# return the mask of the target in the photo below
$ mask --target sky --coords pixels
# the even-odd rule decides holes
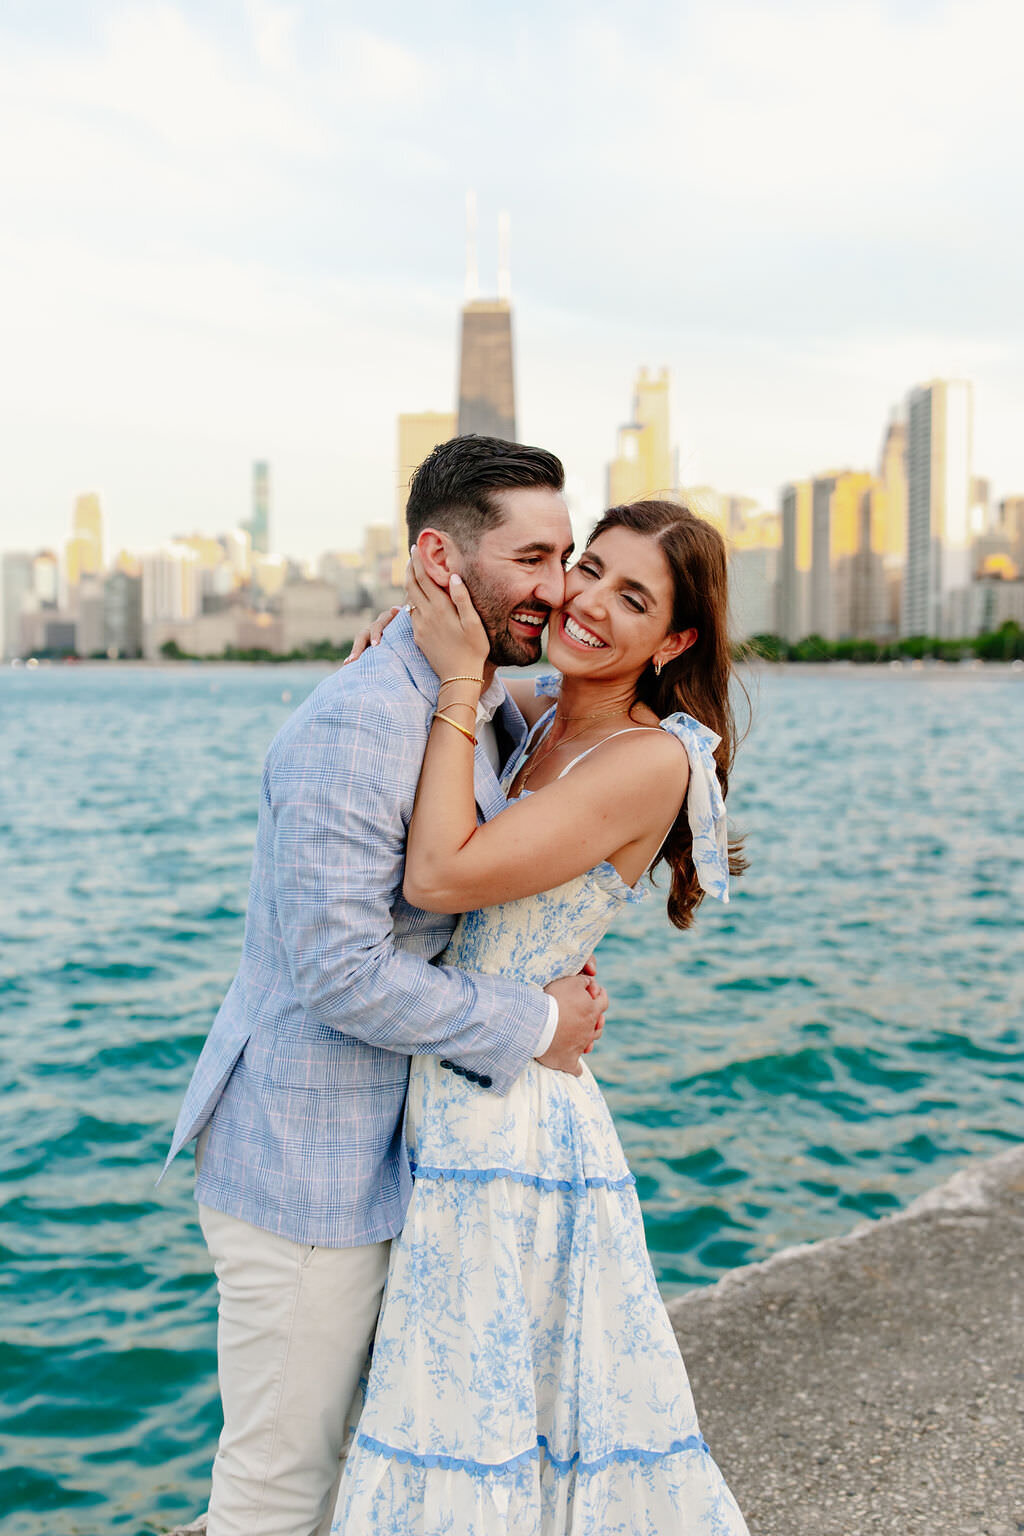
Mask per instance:
[[[362,526],[394,515],[396,414],[453,407],[467,188],[478,194],[482,291],[496,289],[496,216],[510,212],[519,435],[563,456],[574,508],[584,522],[598,514],[617,427],[629,419],[636,368],[669,366],[682,480],[775,502],[782,482],[836,467],[874,467],[888,415],[915,382],[958,375],[975,382],[975,465],[1000,495],[1024,491],[1024,171],[1024,8],[1018,1],[636,0],[626,5],[527,0],[505,8],[458,0],[354,6],[342,0],[2,1],[0,14],[0,548],[31,548],[63,542],[77,492],[101,492],[111,547],[149,548],[175,533],[225,530],[247,515],[252,459],[270,460],[275,548],[307,560],[323,549],[357,546]]]

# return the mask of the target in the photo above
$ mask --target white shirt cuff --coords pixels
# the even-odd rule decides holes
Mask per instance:
[[[557,1001],[552,995],[548,994],[548,1020],[535,1049],[534,1060],[546,1054],[552,1043],[557,1030],[559,1019],[559,1011]]]

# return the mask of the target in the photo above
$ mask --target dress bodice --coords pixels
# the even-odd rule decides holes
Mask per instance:
[[[607,860],[555,888],[462,915],[440,963],[472,971],[504,975],[543,987],[558,977],[577,973],[626,903],[640,901],[649,894],[646,885],[629,886]],[[693,835],[693,853],[702,886],[711,894],[728,901],[728,862],[724,810],[712,753],[720,738],[691,717],[681,712],[661,720],[661,728],[676,737],[685,748],[691,766],[686,804]],[[523,745],[506,766],[501,785],[508,790],[531,747],[540,739],[558,707],[556,703],[536,721]],[[536,680],[537,693],[557,697],[560,680],[557,674],[545,674]],[[561,778],[595,748],[580,753],[562,772]]]
[[[462,915],[440,963],[472,971],[503,975],[543,987],[556,978],[577,973],[626,903],[642,900],[648,893],[642,886],[630,888],[610,863],[605,862],[553,889]]]

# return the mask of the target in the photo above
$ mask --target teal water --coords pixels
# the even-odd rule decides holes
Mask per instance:
[[[1021,1134],[1024,999],[1019,926],[1024,897],[1024,675],[1001,670],[833,671],[767,673],[757,685],[755,729],[741,752],[729,804],[754,866],[726,910],[705,907],[689,935],[671,931],[656,900],[630,910],[598,955],[614,1008],[594,1066],[606,1088],[640,1187],[656,1269],[667,1290],[703,1283],[790,1242],[827,1236],[900,1206],[970,1156],[993,1153]],[[167,670],[58,668],[0,674],[0,1010],[5,1068],[0,1086],[0,1513],[8,1536],[157,1532],[203,1508],[217,1429],[214,1290],[193,1210],[187,1158],[153,1189],[180,1097],[239,952],[262,752],[276,729],[323,674],[318,668],[204,668]]]

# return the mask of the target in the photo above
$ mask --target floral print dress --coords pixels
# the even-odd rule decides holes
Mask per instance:
[[[532,1063],[503,1098],[422,1057],[412,1063],[405,1129],[416,1183],[404,1230],[394,1242],[366,1397],[343,1477],[332,1530],[342,1536],[699,1536],[745,1536],[747,1526],[701,1436],[685,1368],[651,1268],[635,1185],[602,1094],[586,1064],[578,1079]],[[551,891],[463,916],[441,963],[513,976],[541,985],[579,970],[623,905],[646,896],[605,863]],[[684,714],[661,722],[687,745],[695,784],[697,748],[718,739]]]

